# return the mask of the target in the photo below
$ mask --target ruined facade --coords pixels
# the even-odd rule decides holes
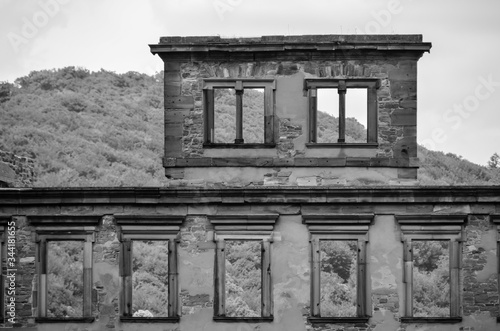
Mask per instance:
[[[35,179],[34,168],[34,160],[27,157],[21,157],[9,152],[0,150],[0,187],[31,187]]]
[[[500,330],[498,298],[500,187],[420,187],[416,185],[417,60],[432,46],[419,36],[358,36],[277,36],[243,39],[222,39],[218,37],[164,37],[150,49],[165,61],[165,156],[163,161],[170,186],[162,188],[0,189],[0,223],[3,228],[2,254],[6,257],[3,269],[15,269],[15,283],[7,270],[2,277],[7,287],[2,294],[4,326],[9,328],[14,311],[14,326],[30,330],[459,330]],[[147,251],[166,279],[160,296],[165,309],[157,315],[133,305],[140,300],[134,276],[146,270],[145,280],[152,271],[136,263],[138,242],[162,242],[154,251]],[[239,246],[233,242],[253,244],[245,247],[258,268],[241,274],[244,281],[256,274],[259,284],[253,311],[236,304],[242,295],[231,272],[241,260],[229,261]],[[82,281],[72,295],[79,298],[78,312],[67,302],[64,290],[53,292],[58,267],[50,256],[72,250],[79,267],[72,270]],[[366,134],[361,141],[348,141],[346,130],[350,108],[347,96],[354,89],[366,90]],[[338,92],[338,129],[335,141],[320,141],[320,89]],[[263,95],[261,138],[250,142],[242,119],[245,111],[245,94],[259,88]],[[231,90],[225,95],[234,102],[234,136],[225,141],[218,140],[216,96],[220,89]],[[434,283],[444,284],[439,301],[424,290]],[[332,310],[328,306],[340,291],[345,294]],[[436,309],[422,315],[422,301]],[[11,252],[11,231],[15,231],[15,256]],[[344,244],[340,252],[324,244]],[[334,282],[326,267],[336,270]],[[76,245],[58,246],[57,242],[72,242]],[[427,255],[425,249],[445,253]],[[435,265],[420,273],[421,265]],[[434,279],[437,264],[442,273]],[[346,268],[337,271],[336,263]],[[422,261],[429,255],[434,261]]]

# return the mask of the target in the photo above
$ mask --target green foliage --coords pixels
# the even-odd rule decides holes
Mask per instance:
[[[413,301],[414,305],[412,314],[416,317],[445,317],[450,315],[449,260],[449,241],[413,241],[412,244],[414,258],[413,277]]]
[[[418,156],[420,160],[420,168],[418,171],[418,180],[421,185],[500,185],[500,173],[494,169],[489,169],[486,167],[475,164],[464,159],[460,156],[450,153],[445,154],[442,152],[432,151],[428,150],[421,146],[418,146]]]
[[[225,250],[226,254],[226,316],[241,317],[256,317],[261,316],[261,243],[257,241],[232,241],[226,241],[226,246]]]
[[[488,162],[488,167],[491,169],[495,169],[500,168],[500,156],[496,153],[494,153],[490,158]]]
[[[321,316],[349,317],[356,316],[357,258],[357,241],[345,241],[321,240],[320,245],[321,271],[320,285],[321,287],[320,308]]]
[[[234,143],[236,136],[236,95],[234,89],[214,89],[214,117],[215,143]],[[245,143],[264,143],[264,94],[263,89],[245,89],[243,95],[243,136]]]
[[[48,317],[79,317],[83,316],[83,242],[79,241],[53,241],[48,242],[47,275],[47,313]]]
[[[34,186],[56,187],[97,186],[163,186],[167,184],[161,161],[164,140],[163,125],[163,73],[150,76],[134,72],[118,74],[104,70],[91,72],[83,68],[67,67],[61,69],[34,71],[28,75],[17,79],[14,84],[4,82],[0,83],[0,149],[35,159],[37,179]],[[493,166],[497,163],[494,153],[489,163],[491,169],[474,164],[454,154],[430,151],[419,146],[418,153],[421,163],[418,175],[420,185],[500,185],[500,171]],[[263,97],[262,89],[245,89],[243,96],[243,136],[246,143],[263,143],[264,132]],[[215,134],[217,142],[233,143],[235,138],[235,106],[236,98],[232,89],[215,89]],[[338,138],[338,119],[320,111],[318,115],[318,142],[336,142]],[[366,129],[355,118],[346,118],[346,142],[366,142]]]
[[[163,73],[153,76],[132,72],[121,74],[106,71],[92,72],[81,68],[67,67],[63,69],[35,71],[16,80],[16,85],[0,83],[0,128],[0,148],[24,156],[35,158],[37,180],[33,186],[60,187],[85,186],[164,186],[167,182],[161,162],[163,151]]]
[[[339,125],[338,122],[338,118],[331,115],[325,112],[319,111],[317,120],[318,124],[317,131],[317,143],[334,143],[338,142],[339,135],[338,130]],[[351,117],[347,117],[345,123],[346,127],[345,134],[345,141],[349,143],[367,143],[367,135],[366,128],[358,122],[356,118]]]
[[[132,292],[132,309],[134,316],[149,317],[168,317],[168,241],[133,241],[133,261]]]

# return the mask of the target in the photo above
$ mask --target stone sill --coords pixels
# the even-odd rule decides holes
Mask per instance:
[[[65,318],[44,317],[38,317],[34,319],[36,323],[90,323],[94,322],[95,318],[93,317],[85,317]]]
[[[374,149],[379,147],[378,143],[307,143],[305,144],[307,148],[367,148]]]
[[[400,323],[433,323],[450,324],[459,323],[462,321],[462,317],[401,317],[400,321],[402,322]]]
[[[308,317],[308,321],[311,323],[316,324],[337,324],[348,323],[363,324],[365,327],[367,322],[368,324],[369,318],[370,317],[366,316],[364,317]]]
[[[168,168],[199,167],[379,167],[402,168],[412,168],[417,169],[418,159],[413,157],[409,158],[362,157],[304,157],[288,158],[266,157],[209,157],[187,158],[171,158],[167,157],[163,159],[163,167]]]
[[[177,316],[175,317],[129,317],[121,316],[120,319],[121,322],[134,323],[178,323],[180,319],[181,318]]]
[[[271,322],[274,320],[274,316],[264,317],[235,317],[219,316],[215,316],[214,315],[213,320],[217,322],[239,322],[252,323]]]
[[[264,144],[258,143],[244,143],[240,144],[232,143],[204,143],[203,146],[205,148],[210,148],[231,149],[249,149],[270,148],[275,148],[277,144],[273,143]]]

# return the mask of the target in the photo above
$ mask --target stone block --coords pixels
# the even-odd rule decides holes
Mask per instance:
[[[166,109],[170,108],[175,109],[193,109],[194,107],[194,100],[193,96],[179,96],[175,97],[165,97],[165,102],[164,100],[165,107]]]
[[[317,161],[317,165],[321,167],[342,167],[346,166],[346,158],[318,158]]]
[[[391,125],[406,126],[416,126],[417,122],[416,109],[406,109],[402,110],[396,109],[390,115],[391,121]]]
[[[297,185],[300,186],[317,186],[317,177],[315,176],[309,176],[305,177],[298,177],[297,180]]]
[[[417,168],[399,168],[398,171],[398,179],[417,179]]]
[[[417,101],[414,99],[401,99],[399,103],[399,107],[407,109],[417,109]]]
[[[417,73],[416,66],[405,66],[402,68],[393,68],[395,69],[388,71],[389,76],[390,81],[412,81],[416,82],[417,78]]]
[[[165,170],[165,174],[167,178],[172,179],[183,179],[184,177],[184,169],[182,168],[166,168]]]
[[[212,159],[210,158],[177,158],[176,161],[176,166],[181,167],[207,167],[212,165]]]
[[[391,81],[390,91],[392,100],[393,99],[397,99],[397,100],[405,98],[414,99],[416,98],[416,90],[417,86],[416,82],[406,81]]]
[[[178,62],[165,62],[164,65],[164,70],[165,72],[172,71],[179,71],[180,69],[180,63]]]
[[[188,110],[167,110],[164,112],[165,124],[183,124],[186,117],[190,115]]]
[[[369,167],[370,165],[370,158],[368,157],[347,157],[346,160],[346,166],[349,167]]]
[[[173,96],[180,96],[181,92],[181,84],[180,82],[172,81],[166,81],[164,85],[164,96],[168,97]]]
[[[317,166],[318,164],[318,160],[315,158],[296,158],[295,161],[295,166],[299,167],[302,166]]]
[[[179,71],[165,71],[164,74],[164,80],[167,82],[181,82],[182,80],[181,75]]]

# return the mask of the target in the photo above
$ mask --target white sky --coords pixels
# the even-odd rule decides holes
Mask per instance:
[[[249,36],[271,35],[383,33],[410,34],[423,34],[424,41],[434,43],[430,54],[425,53],[419,62],[418,82],[418,141],[433,149],[459,154],[478,164],[485,164],[494,152],[500,152],[500,30],[500,1],[496,0],[307,0],[36,0],[0,0],[0,81],[11,81],[34,70],[57,68],[68,66],[83,66],[93,71],[103,69],[119,72],[136,71],[150,74],[162,69],[162,60],[149,52],[148,44],[157,43],[160,36],[175,35],[185,36],[192,35]],[[465,105],[461,111],[453,106]]]

